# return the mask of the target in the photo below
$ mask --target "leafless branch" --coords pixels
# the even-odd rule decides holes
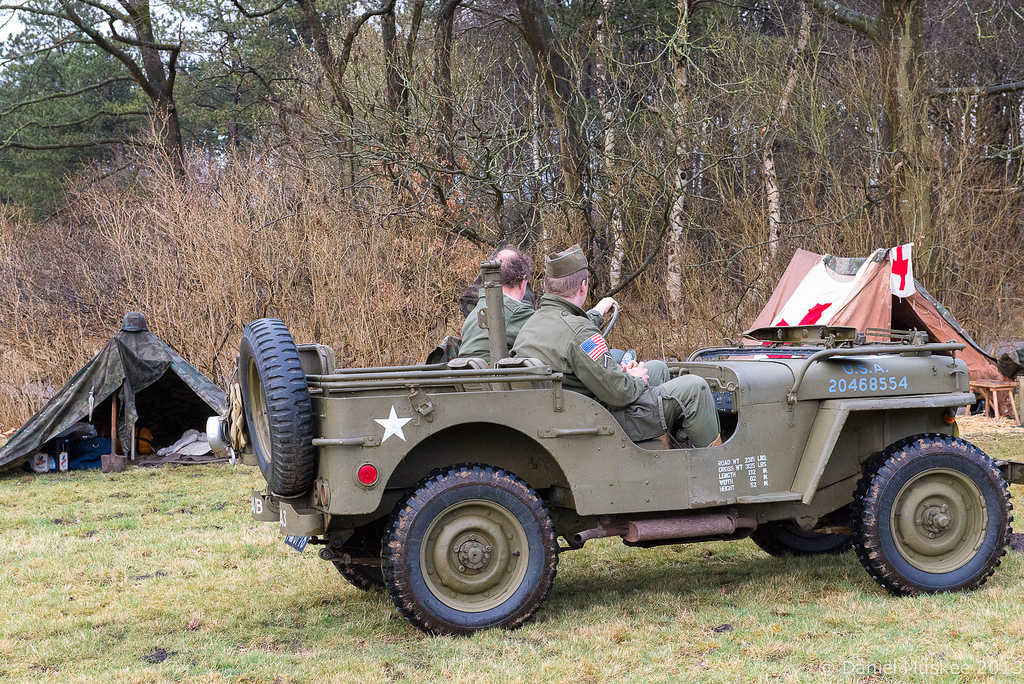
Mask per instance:
[[[1017,82],[979,86],[945,87],[941,87],[931,88],[928,93],[930,97],[955,96],[983,96],[1014,92],[1020,92],[1024,91],[1024,80]]]

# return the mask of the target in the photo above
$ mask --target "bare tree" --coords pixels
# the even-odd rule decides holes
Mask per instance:
[[[551,18],[541,0],[516,0],[522,24],[524,38],[532,53],[536,69],[550,102],[559,132],[559,154],[564,196],[582,225],[590,221],[586,182],[589,165],[589,156],[582,132],[580,116],[577,103],[578,89],[574,87],[568,62],[557,45],[551,25]]]
[[[778,124],[786,116],[797,82],[801,61],[808,45],[810,34],[810,12],[806,4],[802,6],[801,22],[796,45],[790,57],[786,79],[775,116],[765,127],[763,159],[768,219],[768,234],[767,238],[768,252],[772,259],[776,257],[781,236],[782,214],[779,183],[775,167],[774,150],[778,133]]]
[[[923,18],[925,0],[882,0],[876,15],[859,12],[834,0],[803,0],[822,14],[870,39],[877,54],[880,84],[883,90],[883,101],[881,122],[882,148],[879,152],[886,203],[890,208],[890,219],[887,232],[891,239],[902,241],[918,240],[931,234],[931,153],[927,132],[927,115],[924,94],[924,51]]]
[[[611,23],[615,0],[601,0],[601,10],[596,28],[597,54],[595,64],[598,97],[601,114],[603,137],[603,153],[602,164],[607,186],[602,198],[602,214],[606,221],[604,237],[608,253],[608,284],[613,289],[621,283],[625,258],[625,237],[623,227],[623,206],[621,200],[621,185],[616,160],[616,147],[617,137],[614,96],[614,77],[609,68],[613,61],[611,42],[613,34]]]
[[[335,50],[331,43],[329,34],[314,3],[314,0],[297,0],[312,34],[314,50],[325,75],[341,116],[343,128],[342,137],[343,155],[347,156],[342,184],[344,188],[354,186],[356,170],[351,138],[351,130],[354,111],[345,82],[345,76],[351,61],[353,45],[360,30],[372,17],[386,15],[393,12],[396,0],[384,0],[379,8],[366,10],[352,22],[342,41],[340,52]],[[283,1],[274,11],[284,5]]]
[[[434,47],[434,82],[437,99],[437,112],[440,125],[437,138],[436,149],[437,160],[443,169],[451,169],[456,166],[452,147],[456,134],[454,120],[454,96],[452,80],[452,57],[454,22],[455,14],[462,0],[441,0],[435,26]],[[442,206],[447,208],[449,183],[447,174],[436,174],[433,181],[433,188]]]
[[[667,234],[668,243],[666,292],[670,311],[681,312],[683,296],[683,262],[686,251],[686,218],[687,194],[692,176],[689,169],[687,147],[690,103],[689,46],[690,38],[689,29],[694,7],[701,0],[677,0],[677,19],[676,32],[669,42],[672,71],[672,98],[674,105],[671,109],[669,139],[675,151],[675,164],[671,171]]]

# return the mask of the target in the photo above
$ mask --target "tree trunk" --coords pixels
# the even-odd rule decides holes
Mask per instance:
[[[404,134],[406,114],[403,107],[405,85],[403,75],[402,57],[398,45],[396,20],[394,8],[380,17],[382,43],[385,59],[385,81],[386,99],[391,119],[391,125],[395,132],[400,135]]]
[[[601,216],[606,220],[604,241],[607,246],[607,257],[608,267],[607,282],[612,290],[621,283],[625,258],[625,238],[623,231],[621,188],[616,160],[616,134],[613,97],[614,91],[613,77],[609,72],[608,65],[612,63],[610,22],[615,0],[601,0],[601,13],[597,24],[596,37],[598,52],[595,67],[598,96],[601,108],[604,138],[603,145],[603,167],[607,188],[603,196]]]
[[[780,190],[774,160],[774,150],[778,134],[778,128],[786,114],[797,81],[800,62],[809,42],[810,28],[810,11],[807,5],[802,5],[801,22],[796,46],[791,56],[787,78],[782,91],[777,114],[772,122],[767,126],[764,147],[763,167],[765,178],[768,223],[767,246],[770,259],[774,260],[777,254],[779,242],[781,238],[782,215]]]
[[[344,189],[354,186],[355,167],[354,154],[354,142],[352,138],[352,124],[354,111],[343,84],[344,75],[347,68],[347,59],[342,59],[336,56],[332,48],[325,28],[312,0],[297,0],[305,20],[306,26],[311,34],[315,53],[329,85],[334,102],[340,115],[340,152],[343,158],[342,164],[341,185]]]
[[[892,243],[917,242],[918,250],[914,254],[926,254],[934,241],[931,223],[931,158],[927,127],[927,105],[923,85],[923,0],[883,0],[878,20],[878,35],[876,42],[884,91],[882,131],[884,151],[887,160],[892,200],[890,222],[885,235]]]
[[[172,97],[168,94],[165,99],[157,102],[158,114],[158,122],[163,150],[169,162],[171,168],[175,176],[181,179],[185,178],[185,169],[183,147],[183,141],[177,109]]]
[[[583,140],[576,102],[576,91],[570,77],[570,69],[561,53],[557,48],[551,26],[551,19],[539,0],[516,0],[524,31],[524,37],[531,50],[537,70],[552,107],[559,133],[559,150],[561,177],[564,195],[569,206],[567,213],[575,215],[582,225],[589,223],[590,217],[585,179],[587,174],[588,160],[587,148]]]
[[[340,113],[341,122],[342,154],[348,156],[347,163],[343,163],[342,178],[342,187],[349,188],[354,185],[356,166],[352,133],[354,110],[345,88],[344,78],[351,56],[352,47],[359,30],[370,18],[387,14],[393,11],[396,0],[383,0],[381,8],[367,10],[355,20],[343,40],[340,54],[336,54],[332,47],[327,33],[313,0],[297,0],[312,35],[314,50],[329,84],[334,101]]]
[[[156,116],[155,128],[160,138],[164,153],[175,176],[179,178],[185,178],[183,142],[178,114],[173,95],[177,54],[173,51],[165,68],[155,37],[149,0],[130,0],[127,4],[129,22],[138,42],[148,86],[146,92],[152,102]]]
[[[874,16],[855,11],[834,0],[803,0],[827,17],[873,40],[879,62],[880,80],[884,91],[881,122],[883,183],[887,189],[888,211],[884,228],[884,240],[891,244],[913,241],[919,245],[914,257],[927,255],[934,241],[931,204],[932,158],[928,133],[923,61],[924,48],[923,21],[925,0],[882,0],[880,12]]]
[[[437,110],[440,129],[438,133],[435,153],[442,169],[452,169],[455,163],[452,147],[455,135],[454,126],[454,91],[452,81],[451,67],[454,20],[454,15],[462,0],[442,0],[439,8],[435,26],[434,53],[434,82],[437,95]],[[433,189],[444,210],[448,209],[448,192],[451,184],[447,173],[436,174],[433,180]]]
[[[538,79],[534,79],[532,105],[531,106],[532,130],[530,141],[533,175],[531,181],[533,191],[532,195],[530,228],[534,233],[533,238],[539,241],[546,251],[552,248],[552,238],[543,209],[545,202],[544,180],[541,148],[542,128],[541,87]]]
[[[689,109],[689,77],[687,63],[688,28],[690,17],[689,0],[677,0],[678,22],[675,35],[672,41],[674,48],[673,60],[674,104],[671,123],[673,143],[675,148],[675,162],[671,180],[667,236],[668,240],[666,292],[670,320],[683,315],[683,263],[686,256],[686,227],[685,222],[686,196],[689,186],[689,177],[685,144],[687,133],[685,126]]]

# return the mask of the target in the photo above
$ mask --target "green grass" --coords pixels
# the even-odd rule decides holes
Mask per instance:
[[[257,469],[224,465],[134,470],[122,474],[78,473],[37,476],[20,473],[0,474],[0,682],[573,682],[1008,682],[1024,680],[1024,560],[1010,552],[993,578],[976,593],[891,599],[866,575],[853,553],[817,559],[770,558],[749,541],[671,546],[644,551],[605,539],[562,557],[554,588],[534,620],[515,632],[493,630],[467,638],[431,638],[405,623],[386,596],[356,591],[310,550],[300,555],[284,546],[274,524],[253,522],[248,511],[248,491],[263,484]],[[1024,458],[1020,434],[970,436],[994,457]],[[1018,502],[1024,489],[1013,487]]]

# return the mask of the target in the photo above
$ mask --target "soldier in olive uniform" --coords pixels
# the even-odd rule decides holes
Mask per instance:
[[[495,259],[501,262],[500,278],[503,294],[507,349],[511,348],[522,325],[535,313],[533,306],[522,301],[526,292],[530,273],[533,265],[529,257],[514,246],[507,246],[495,255]],[[479,315],[486,305],[482,289],[476,307],[469,313],[462,329],[462,342],[458,354],[462,357],[478,357],[490,362],[490,350],[487,330],[480,326]]]
[[[704,379],[691,374],[671,379],[667,365],[660,361],[616,363],[599,329],[605,315],[616,303],[610,298],[601,299],[593,312],[602,316],[602,320],[593,320],[580,308],[587,298],[589,282],[586,257],[578,244],[565,251],[548,255],[545,264],[544,294],[538,310],[521,329],[512,351],[513,356],[535,358],[564,374],[563,387],[597,399],[611,409],[616,419],[634,442],[658,438],[667,446],[669,432],[681,427],[693,445],[701,447],[721,444],[717,411],[709,386]]]
[[[527,320],[536,312],[532,303],[527,303],[524,299],[533,265],[530,257],[513,246],[507,246],[495,255],[495,259],[501,262],[500,279],[503,293],[507,348],[511,350],[519,332]],[[476,306],[467,317],[462,329],[462,341],[459,350],[459,357],[479,357],[490,363],[490,350],[487,330],[480,327],[479,315],[486,305],[483,288],[480,288],[480,295]],[[603,314],[591,309],[586,315],[598,326],[603,322]]]

